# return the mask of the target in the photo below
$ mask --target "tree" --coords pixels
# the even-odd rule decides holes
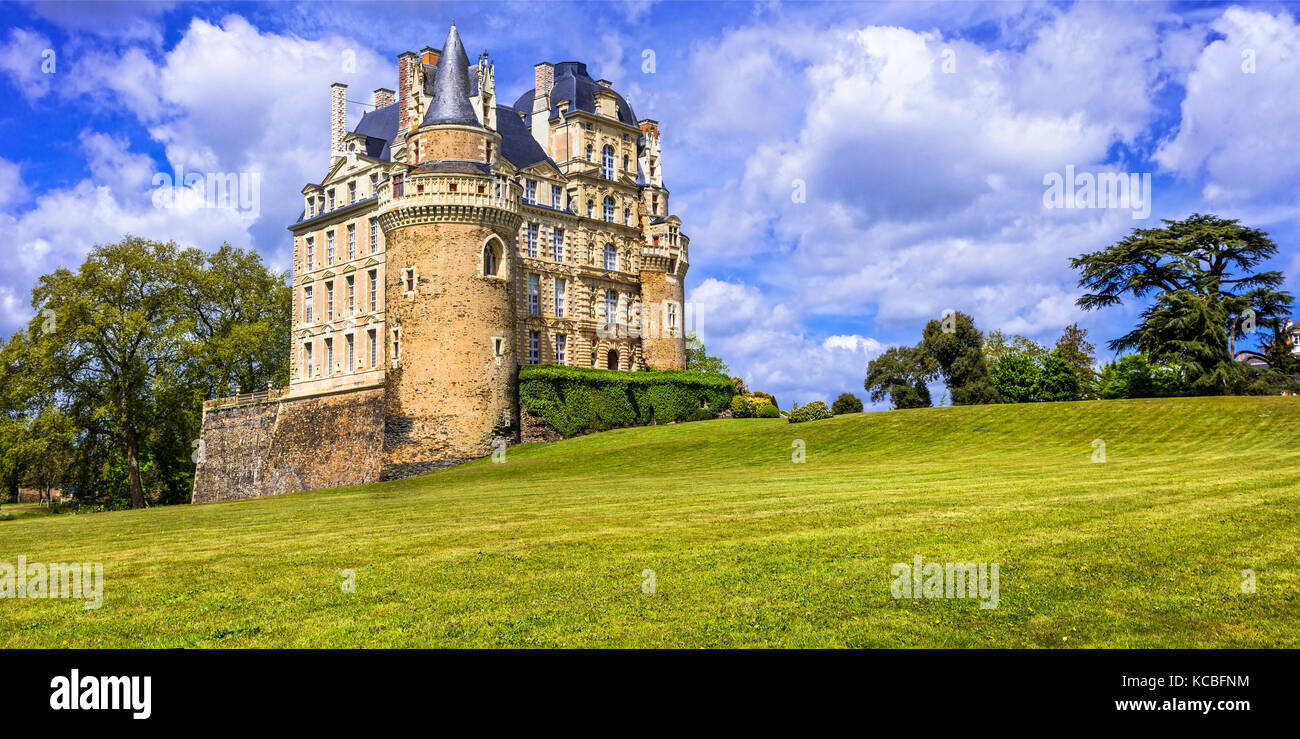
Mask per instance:
[[[947,385],[954,405],[979,404],[997,402],[997,392],[989,381],[987,365],[983,352],[983,335],[975,326],[973,319],[967,314],[957,312],[941,320],[930,320],[923,331],[923,339],[919,348],[932,362]]]
[[[833,415],[839,415],[849,413],[861,413],[864,407],[862,401],[854,395],[846,392],[839,395],[832,405],[830,410]]]
[[[1094,383],[1096,379],[1094,347],[1087,339],[1087,331],[1074,323],[1064,329],[1062,336],[1057,340],[1054,351],[1069,365],[1082,388],[1090,388]]]
[[[1284,283],[1281,271],[1259,271],[1259,265],[1277,254],[1277,248],[1265,232],[1240,225],[1237,220],[1196,213],[1182,221],[1164,220],[1165,228],[1139,229],[1112,246],[1070,260],[1072,267],[1081,271],[1079,285],[1088,291],[1076,302],[1087,311],[1120,304],[1126,295],[1136,299],[1153,298],[1152,304],[1143,311],[1139,324],[1130,332],[1108,343],[1112,350],[1139,350],[1158,363],[1174,363],[1184,368],[1189,389],[1202,393],[1228,393],[1240,390],[1248,379],[1249,370],[1232,358],[1235,341],[1255,325],[1283,318],[1289,312],[1294,298],[1278,288]]]
[[[878,403],[888,398],[895,409],[930,407],[932,403],[927,383],[934,378],[937,368],[932,359],[917,347],[895,347],[888,350],[868,364],[864,387],[873,403]]]
[[[62,269],[41,278],[31,297],[37,314],[25,333],[12,338],[4,352],[22,354],[17,363],[26,379],[6,425],[23,425],[29,438],[53,444],[65,431],[73,448],[70,470],[61,473],[88,497],[128,498],[133,509],[147,505],[146,489],[155,502],[188,501],[194,468],[191,443],[199,434],[202,399],[232,392],[236,385],[250,390],[272,381],[287,382],[291,297],[284,278],[267,270],[255,253],[224,247],[212,254],[128,236],[118,243],[94,247],[78,271]]]
[[[1133,353],[1119,357],[1115,362],[1103,366],[1097,382],[1098,395],[1104,399],[1163,397],[1178,395],[1182,392],[1182,377],[1179,368],[1166,365],[1153,365],[1146,356],[1140,353]]]
[[[1043,359],[1033,391],[1034,399],[1041,402],[1069,401],[1079,399],[1080,391],[1080,381],[1073,368],[1064,358],[1058,350],[1054,350]]]
[[[1046,347],[1023,336],[1018,334],[1008,337],[999,329],[994,329],[985,338],[983,349],[987,365],[992,368],[996,362],[1004,356],[1014,353],[1022,355],[1037,363],[1049,353]]]
[[[1035,399],[1035,388],[1039,385],[1041,372],[1038,364],[1029,355],[1018,352],[1004,353],[992,366],[990,372],[991,383],[998,393],[1001,400],[1007,403],[1017,403],[1030,402]]]
[[[705,347],[694,332],[689,332],[686,337],[686,369],[703,372],[713,372],[730,375],[730,367],[719,358],[708,355]]]

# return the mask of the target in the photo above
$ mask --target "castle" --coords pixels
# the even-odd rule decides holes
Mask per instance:
[[[519,363],[545,363],[624,370],[685,368],[684,282],[689,248],[663,186],[658,122],[637,117],[608,80],[593,80],[582,62],[540,63],[534,66],[534,86],[508,106],[497,101],[493,65],[485,51],[472,66],[453,24],[442,47],[398,56],[398,90],[374,90],[373,108],[348,130],[346,85],[331,87],[331,160],[323,181],[303,187],[304,209],[291,228],[294,244],[291,381],[287,389],[207,403],[194,501],[201,502],[401,478],[489,454],[501,443],[520,440],[521,418],[516,386]]]

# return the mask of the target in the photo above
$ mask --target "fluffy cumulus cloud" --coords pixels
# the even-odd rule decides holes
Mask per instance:
[[[1220,205],[1248,203],[1297,205],[1296,181],[1300,178],[1300,139],[1295,136],[1300,116],[1300,26],[1290,14],[1231,7],[1210,25],[1220,37],[1202,48],[1187,81],[1187,93],[1181,105],[1181,121],[1175,135],[1163,142],[1154,158],[1159,164],[1187,179],[1203,182],[1205,200]]]
[[[38,99],[50,91],[53,74],[57,73],[59,60],[53,49],[50,39],[42,34],[20,28],[11,28],[7,36],[0,44],[0,71],[7,75],[21,94],[29,101]]]

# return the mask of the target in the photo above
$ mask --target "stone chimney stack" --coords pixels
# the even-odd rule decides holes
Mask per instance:
[[[347,127],[346,104],[346,97],[347,85],[340,83],[332,83],[331,91],[331,167],[335,158],[344,156],[343,147],[343,140],[346,134]]]
[[[554,64],[542,62],[535,65],[535,94],[532,112],[532,122],[531,128],[533,136],[545,152],[550,153],[550,126],[549,121],[551,105],[550,97],[554,82]]]
[[[386,88],[379,88],[374,91],[374,105],[376,109],[388,106],[394,102],[394,91]]]
[[[405,52],[398,56],[399,78],[398,100],[399,104],[399,125],[398,136],[403,137],[410,127],[414,116],[412,94],[417,81],[415,68],[418,58],[414,52]]]

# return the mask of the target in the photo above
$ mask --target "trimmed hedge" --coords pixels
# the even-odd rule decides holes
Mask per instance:
[[[730,407],[734,389],[729,378],[723,374],[688,371],[617,371],[554,365],[530,365],[521,365],[519,372],[519,399],[531,414],[540,416],[561,435],[570,437],[585,431],[650,424],[652,420],[661,423],[715,418],[719,411]],[[701,401],[708,405],[701,409]]]

